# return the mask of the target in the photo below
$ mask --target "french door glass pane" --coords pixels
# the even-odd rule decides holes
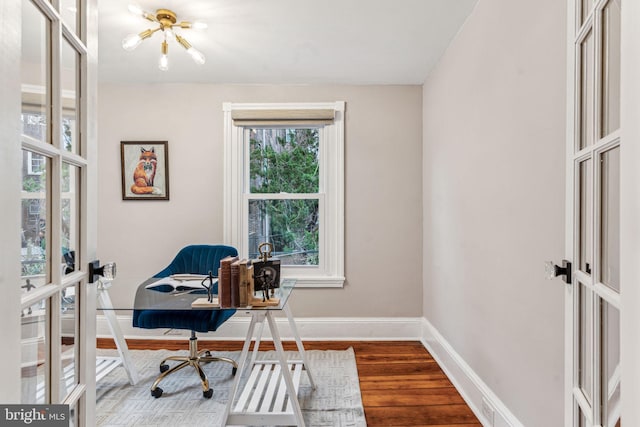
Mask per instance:
[[[592,379],[593,377],[593,335],[592,331],[593,319],[593,293],[581,283],[579,283],[578,290],[579,315],[578,336],[579,340],[578,351],[578,385],[583,392],[588,402],[592,403],[593,391]]]
[[[70,412],[69,427],[74,427],[79,426],[78,417],[78,411],[76,405],[74,405],[70,407]]]
[[[50,162],[48,158],[34,152],[23,150],[22,202],[21,213],[21,233],[22,237],[21,250],[21,271],[23,292],[28,292],[35,287],[50,282],[50,269],[47,263],[48,257],[47,241],[50,235],[48,216],[48,198],[49,190],[48,179]]]
[[[620,37],[621,7],[620,0],[610,0],[603,9],[602,16],[602,95],[601,107],[602,111],[601,137],[604,137],[619,128],[620,124]]]
[[[611,288],[619,292],[620,288],[620,177],[620,147],[618,146],[601,154],[600,162],[601,174],[601,187],[600,191],[601,197],[601,228],[600,232],[601,238],[600,281]]]
[[[61,302],[61,374],[60,395],[64,397],[68,395],[73,389],[77,383],[78,377],[77,339],[78,323],[76,307],[76,298],[78,285],[74,285],[66,288],[62,291]]]
[[[49,68],[50,46],[49,34],[51,23],[31,1],[23,1],[22,49],[21,60],[22,106],[22,133],[27,137],[43,142],[50,142],[50,72]]]
[[[602,423],[603,427],[614,427],[620,423],[620,316],[619,311],[613,306],[602,300],[601,303],[601,313],[602,323],[601,327],[602,343],[602,377],[601,381],[602,385],[603,404]]]
[[[583,412],[579,408],[579,427],[590,427],[590,425],[587,418]]]
[[[591,190],[592,180],[592,169],[591,160],[585,160],[579,164],[578,185],[577,191],[579,198],[579,210],[578,214],[579,230],[578,254],[579,264],[579,269],[587,274],[591,274],[592,260],[591,262],[592,252],[592,194]]]
[[[77,259],[79,252],[80,226],[80,220],[79,216],[80,208],[80,168],[64,163],[62,165],[62,197],[61,201],[62,209],[62,234],[63,274],[68,274],[74,271],[77,264]]]
[[[59,7],[60,14],[63,21],[69,29],[73,32],[77,32],[78,27],[79,7],[79,0],[60,0]]]
[[[282,265],[319,265],[318,249],[319,245],[319,199],[287,199],[283,200],[249,200],[249,258],[258,258],[258,246],[263,242],[269,242],[273,244],[275,251],[271,254],[281,260]]]
[[[21,314],[21,353],[22,357],[21,382],[21,403],[38,404],[44,403],[47,395],[49,386],[46,380],[47,376],[48,361],[46,360],[48,335],[47,332],[48,327],[45,301],[42,301],[23,310]]]
[[[582,42],[580,48],[580,104],[578,109],[580,126],[579,129],[579,148],[583,149],[593,144],[594,132],[594,45],[593,30],[590,30]]]
[[[254,128],[249,130],[249,175],[250,193],[317,193],[319,189],[319,129]]]
[[[63,149],[74,153],[79,154],[79,130],[77,126],[78,120],[78,89],[79,54],[67,40],[63,38],[62,49],[62,57],[61,70],[62,74],[61,78],[62,82],[62,121],[61,125]]]

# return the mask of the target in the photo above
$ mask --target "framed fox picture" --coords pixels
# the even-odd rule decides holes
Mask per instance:
[[[121,141],[121,166],[122,200],[169,200],[168,141]]]

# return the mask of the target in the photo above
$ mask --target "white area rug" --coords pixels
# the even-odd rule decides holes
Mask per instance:
[[[159,372],[158,363],[168,355],[187,354],[187,351],[137,350],[131,353],[141,379],[136,386],[130,386],[123,367],[118,367],[97,384],[97,410],[96,425],[104,427],[111,426],[182,426],[186,427],[205,426],[220,426],[232,383],[231,366],[226,363],[214,363],[203,365],[214,393],[211,399],[203,398],[199,379],[193,369],[185,368],[165,378],[159,386],[165,391],[158,400],[150,395],[150,387]],[[300,403],[307,426],[338,427],[366,427],[354,353],[352,349],[344,351],[324,351],[312,350],[306,352],[317,387],[314,391],[310,386],[307,375],[303,372],[299,393]],[[213,352],[217,355],[239,359],[239,352]],[[99,350],[99,355],[117,355],[116,350]],[[269,358],[276,357],[273,351],[260,354]],[[287,352],[289,360],[298,358],[295,352]]]

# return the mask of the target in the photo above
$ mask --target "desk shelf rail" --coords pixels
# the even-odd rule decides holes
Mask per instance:
[[[258,361],[254,365],[245,385],[229,416],[228,424],[235,425],[253,425],[262,423],[281,424],[289,425],[296,424],[296,416],[288,396],[286,384],[278,361]],[[304,362],[297,361],[288,361],[288,368],[294,384],[296,397],[298,393]]]

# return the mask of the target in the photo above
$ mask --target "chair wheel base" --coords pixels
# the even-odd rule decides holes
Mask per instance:
[[[232,370],[232,376],[235,376],[237,372],[237,367],[233,367]]]
[[[208,399],[212,397],[213,393],[213,388],[212,390],[211,388],[206,391],[203,391],[203,397],[207,398]]]
[[[162,396],[163,392],[163,390],[159,387],[156,388],[151,390],[151,394],[154,398],[158,398]]]
[[[168,369],[169,371],[169,365],[165,364],[163,364],[159,366],[160,373],[163,373],[167,371]]]

